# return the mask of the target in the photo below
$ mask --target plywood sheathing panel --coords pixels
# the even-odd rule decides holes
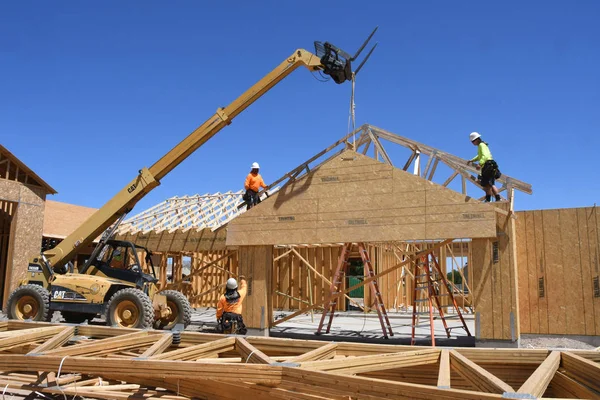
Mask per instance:
[[[517,245],[519,257],[524,257],[518,265],[520,276],[527,276],[527,296],[519,293],[522,321],[521,326],[523,333],[587,335],[598,335],[600,331],[600,297],[594,297],[594,277],[598,276],[597,261],[598,231],[594,207],[573,209],[561,209],[517,212]],[[519,287],[524,288],[523,281]]]
[[[495,213],[492,206],[478,202],[421,178],[351,151],[346,151],[323,165],[305,177],[283,188],[260,205],[233,220],[228,226],[227,245],[259,245],[263,244],[330,243],[357,241],[379,241],[437,239],[452,237],[495,237]]]
[[[45,193],[44,189],[6,180],[0,179],[0,198],[17,203],[11,226],[10,240],[8,252],[7,271],[8,282],[5,286],[4,298],[6,299],[8,295],[25,275],[29,258],[39,253],[41,248],[43,220],[44,216]]]
[[[516,231],[514,227],[514,219],[509,216],[497,214],[497,225],[498,237],[494,239],[474,239],[472,243],[472,260],[469,260],[469,266],[473,271],[474,307],[479,316],[479,328],[478,337],[483,339],[516,340],[519,334],[518,281],[517,269],[518,261],[516,242]],[[508,209],[508,203],[496,204],[496,207]],[[494,249],[497,245],[498,257],[494,260]]]
[[[238,251],[239,261],[239,271],[240,275],[245,275],[248,282],[248,290],[246,299],[243,306],[243,316],[245,325],[249,328],[262,329],[268,329],[272,318],[271,279],[273,260],[273,246],[241,246]]]

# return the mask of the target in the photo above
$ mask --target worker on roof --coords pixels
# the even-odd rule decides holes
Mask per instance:
[[[478,147],[478,154],[472,159],[467,162],[468,165],[473,165],[477,163],[477,168],[481,170],[481,174],[477,177],[486,194],[485,202],[490,202],[492,194],[495,196],[495,201],[501,201],[501,198],[495,185],[495,179],[500,178],[501,174],[496,162],[493,158],[490,150],[488,144],[481,139],[481,135],[477,132],[472,132],[470,135],[470,140],[472,144]]]
[[[244,276],[240,275],[239,277],[241,284],[239,288],[235,278],[230,278],[227,280],[225,293],[221,295],[218,302],[216,316],[218,324],[218,329],[222,332],[226,332],[246,334],[247,330],[243,322],[242,313],[242,305],[247,293],[247,283]],[[232,326],[237,326],[237,329],[232,331]]]
[[[259,173],[260,165],[256,162],[254,162],[251,167],[251,172],[247,175],[244,186],[246,191],[244,198],[247,204],[247,211],[260,202],[260,197],[258,194],[260,188],[266,189],[267,186],[265,184],[262,177]]]

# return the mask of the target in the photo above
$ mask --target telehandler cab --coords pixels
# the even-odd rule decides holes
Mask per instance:
[[[158,291],[150,251],[131,242],[111,240],[119,225],[138,201],[159,184],[160,180],[255,101],[299,67],[304,66],[312,72],[322,72],[339,84],[352,80],[372,53],[376,45],[372,48],[357,69],[353,72],[351,64],[359,55],[375,33],[376,27],[354,56],[349,54],[327,42],[315,42],[315,54],[302,49],[296,50],[278,66],[228,106],[217,110],[217,112],[149,168],[143,168],[136,177],[78,228],[52,249],[44,251],[30,259],[26,276],[8,298],[7,313],[10,319],[45,321],[50,319],[54,311],[60,311],[67,322],[79,323],[99,315],[104,315],[108,325],[132,328],[148,328],[171,329],[178,324],[190,324],[191,307],[187,299],[180,292],[169,290]],[[91,256],[78,273],[67,265],[80,249],[91,244],[101,233],[103,235]],[[144,264],[140,263],[139,253],[144,253]]]

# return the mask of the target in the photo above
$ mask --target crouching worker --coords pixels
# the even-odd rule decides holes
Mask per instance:
[[[247,283],[244,276],[242,274],[239,278],[241,283],[239,289],[236,279],[232,278],[227,279],[226,290],[224,294],[220,296],[218,303],[216,316],[218,324],[218,330],[223,333],[235,333],[246,334],[247,330],[243,322],[242,313],[242,305],[247,293]]]

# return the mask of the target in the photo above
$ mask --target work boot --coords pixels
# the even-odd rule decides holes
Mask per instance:
[[[495,201],[497,202],[502,201],[501,197],[500,195],[496,195],[495,197]]]
[[[491,195],[486,195],[485,202],[491,202]]]

